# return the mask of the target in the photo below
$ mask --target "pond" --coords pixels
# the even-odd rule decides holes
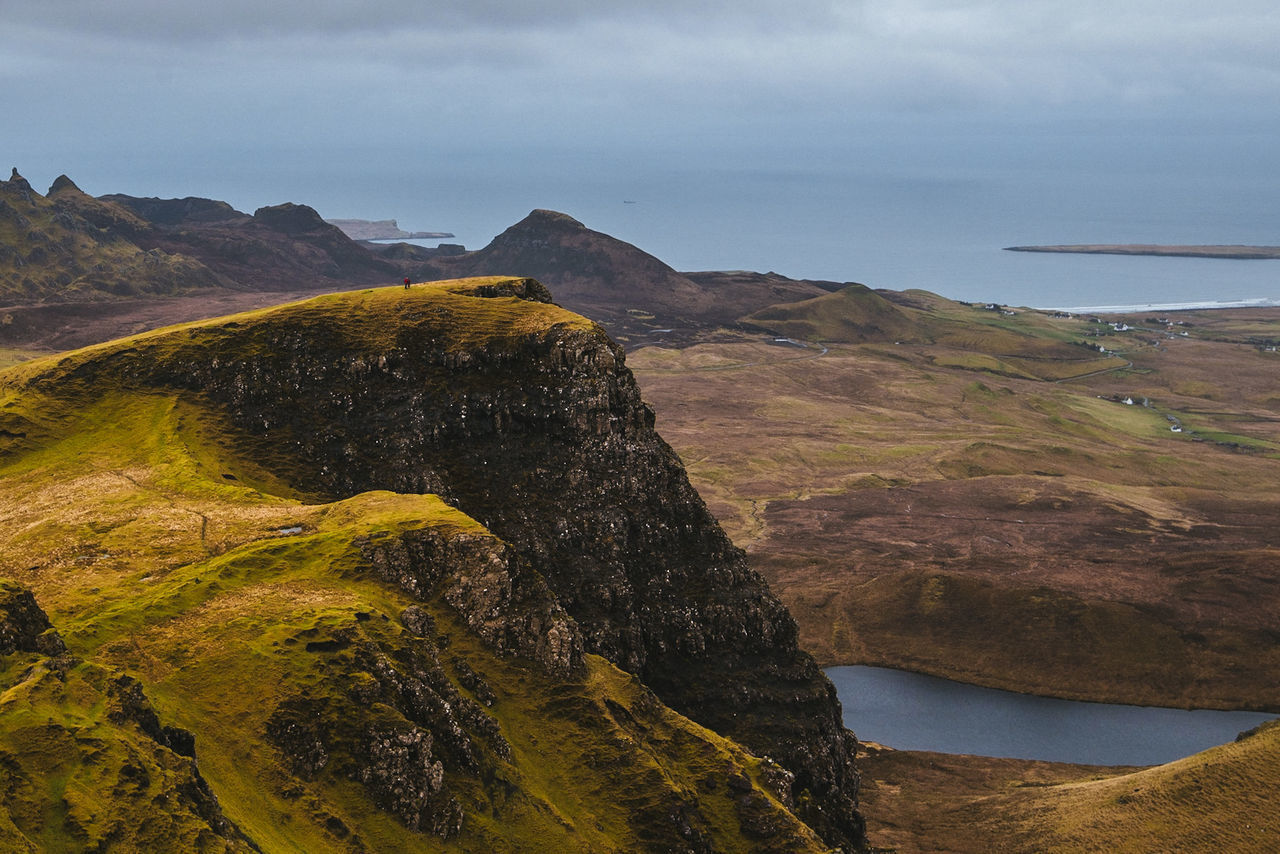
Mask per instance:
[[[973,686],[939,678],[885,668],[846,666],[826,669],[843,703],[845,724],[861,739],[899,749],[919,750],[1102,765],[1159,765],[1235,739],[1241,733],[1277,716],[1251,712],[1168,709],[1059,700]]]

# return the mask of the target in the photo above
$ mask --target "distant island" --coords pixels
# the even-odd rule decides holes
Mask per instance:
[[[337,227],[353,240],[412,239],[424,239],[453,238],[454,234],[446,232],[408,232],[400,229],[395,219],[372,221],[357,219],[327,219],[326,222]]]
[[[1165,245],[1143,244],[1075,244],[1070,245],[1015,246],[1005,247],[1005,251],[1092,254],[1103,254],[1240,259],[1263,259],[1280,258],[1280,246],[1214,245]]]

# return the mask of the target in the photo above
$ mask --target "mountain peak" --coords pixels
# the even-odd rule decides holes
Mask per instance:
[[[24,200],[30,203],[35,203],[32,197],[34,192],[28,181],[20,175],[16,167],[13,167],[11,176],[9,180],[5,182],[0,182],[0,187],[20,197]]]
[[[49,196],[66,191],[74,191],[78,193],[84,193],[66,174],[60,174],[54,181],[50,187],[48,193]]]
[[[515,225],[511,229],[551,228],[579,230],[586,230],[586,225],[565,213],[547,209],[536,209]]]
[[[287,202],[282,204],[259,208],[253,213],[255,219],[276,230],[289,234],[297,234],[335,228],[325,222],[316,210],[306,205]]]

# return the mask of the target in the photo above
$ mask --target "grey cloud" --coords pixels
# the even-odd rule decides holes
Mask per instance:
[[[278,0],[266,4],[260,0],[221,0],[216,5],[197,0],[39,0],[2,0],[0,10],[9,25],[136,39],[211,40],[264,37],[303,33],[327,33],[340,36],[360,32],[391,32],[404,29],[448,31],[457,28],[523,31],[571,26],[600,20],[668,22],[671,26],[687,26],[700,20],[709,26],[722,26],[729,22],[745,22],[755,27],[784,29],[798,22],[831,20],[836,5],[828,0],[791,0],[785,4],[769,0],[644,0],[602,3],[597,0],[561,0],[533,3],[516,0],[442,0],[426,3],[415,0]]]
[[[1222,0],[1211,7],[1190,0],[1062,3],[1057,0],[876,0],[872,2],[745,0],[521,3],[481,0],[428,3],[387,0],[371,2],[225,0],[216,5],[153,0],[0,0],[0,111],[26,119],[5,129],[14,151],[100,146],[193,152],[212,158],[220,151],[326,152],[337,161],[348,152],[501,151],[589,152],[784,149],[802,144],[834,151],[891,116],[939,115],[939,126],[959,115],[995,117],[1010,126],[1058,114],[1104,120],[1144,109],[1179,116],[1201,108],[1251,116],[1273,108],[1280,89],[1280,14],[1264,3]]]
[[[7,32],[0,35],[0,75],[16,81],[80,63],[96,65],[108,78],[132,66],[171,66],[236,76],[270,75],[258,85],[288,85],[292,76],[343,83],[400,75],[404,84],[448,86],[494,100],[508,94],[547,100],[548,90],[569,88],[587,98],[609,91],[628,97],[664,97],[672,104],[703,102],[703,113],[719,114],[745,102],[811,104],[981,108],[1001,104],[1157,103],[1187,97],[1250,98],[1266,94],[1280,75],[1280,13],[1261,1],[1227,0],[1209,6],[1192,0],[1062,3],[1055,0],[884,0],[866,3],[835,0],[647,0],[605,4],[592,0],[531,3],[508,0],[449,0],[445,2],[318,0],[263,3],[259,0],[224,0],[217,4],[152,0],[0,0]]]

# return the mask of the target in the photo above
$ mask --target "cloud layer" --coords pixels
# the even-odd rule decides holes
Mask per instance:
[[[327,86],[350,80],[347,93],[374,80],[456,88],[482,108],[560,88],[565,99],[609,93],[690,102],[715,113],[759,99],[834,100],[836,106],[901,106],[913,108],[1020,108],[1035,104],[1170,104],[1182,98],[1233,99],[1275,96],[1280,78],[1280,10],[1268,3],[1131,2],[957,2],[953,0],[886,0],[882,2],[676,2],[672,0],[603,4],[578,0],[533,4],[495,0],[438,2],[319,0],[262,4],[256,0],[230,0],[218,4],[125,0],[103,3],[80,0],[9,0],[3,4],[5,58],[0,73],[8,83],[30,83],[61,69],[72,79],[90,74],[103,83],[212,74],[251,77],[266,89],[313,74]]]
[[[949,158],[956,139],[977,159],[998,148],[1009,161],[1032,156],[1038,134],[1135,134],[1153,140],[1206,132],[1269,133],[1280,112],[1280,9],[1263,2],[998,0],[651,0],[644,2],[469,0],[373,0],[359,4],[345,0],[226,0],[215,5],[184,0],[0,0],[0,110],[6,118],[0,146],[23,168],[84,172],[185,176],[190,187],[203,173],[229,193],[232,169],[254,176],[297,174],[299,183],[358,159],[413,160],[416,167],[539,173],[549,182],[569,169],[607,172],[621,162],[688,168],[794,169],[799,164],[876,157],[887,163],[939,141],[919,158]]]

